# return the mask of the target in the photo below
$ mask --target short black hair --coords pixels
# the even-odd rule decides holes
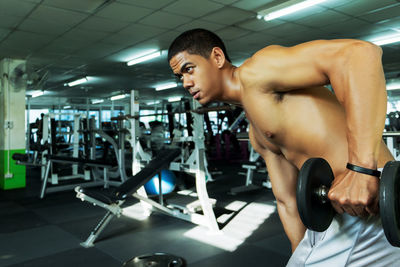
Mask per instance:
[[[188,52],[190,54],[196,54],[208,59],[213,48],[218,46],[223,52],[227,61],[231,62],[226,50],[225,46],[221,38],[214,33],[208,30],[199,28],[186,31],[181,34],[173,41],[168,50],[168,62],[177,54],[184,51]]]

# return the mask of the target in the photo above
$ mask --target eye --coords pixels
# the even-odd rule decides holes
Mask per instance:
[[[186,68],[185,71],[187,73],[192,73],[193,72],[193,68],[194,67],[190,66]]]

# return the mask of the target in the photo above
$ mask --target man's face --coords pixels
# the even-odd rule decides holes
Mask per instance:
[[[217,95],[218,89],[217,79],[218,69],[213,62],[211,58],[207,59],[199,55],[194,54],[190,54],[184,51],[175,55],[169,62],[173,72],[180,80],[183,84],[183,87],[188,90],[191,95],[203,105],[215,99]]]

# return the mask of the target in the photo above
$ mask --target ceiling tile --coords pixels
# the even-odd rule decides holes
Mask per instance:
[[[250,57],[251,57],[252,53],[247,53],[239,52],[232,50],[227,52],[231,60],[233,65],[238,66],[239,64],[241,65],[244,61]]]
[[[92,5],[99,4],[101,0],[0,0],[0,38],[5,40],[0,43],[0,57],[28,58],[28,62],[37,69],[50,70],[51,76],[45,87],[54,86],[53,98],[49,97],[46,103],[39,99],[39,103],[50,106],[63,101],[74,102],[73,96],[86,103],[85,96],[109,96],[113,91],[131,88],[142,88],[140,96],[155,99],[163,96],[149,88],[154,87],[155,81],[174,79],[166,60],[166,53],[152,62],[140,64],[128,68],[124,62],[134,53],[151,49],[167,49],[174,38],[185,30],[196,28],[204,28],[214,31],[222,37],[233,61],[240,62],[265,46],[275,44],[288,46],[315,39],[351,38],[366,39],[400,31],[400,0],[328,0],[319,5],[324,8],[308,10],[306,14],[302,12],[268,22],[255,19],[255,11],[286,0],[109,0],[102,10],[97,10],[102,16],[88,12]],[[384,46],[383,62],[385,71],[400,73],[400,61],[399,44]],[[77,89],[60,87],[64,81],[86,73],[102,77],[101,83],[88,85],[93,89]],[[10,34],[17,25],[18,29],[18,35]],[[65,98],[59,97],[58,92],[71,97]],[[181,94],[186,91],[180,89],[173,93]],[[316,11],[327,9],[323,12]]]
[[[376,24],[382,26],[382,27],[391,28],[400,29],[400,16],[393,18],[391,18],[377,22]]]
[[[158,44],[160,49],[168,49],[172,42],[181,32],[176,31],[172,30],[174,31],[169,31],[161,34],[156,37],[158,38],[154,38],[150,40],[148,41],[150,42],[154,42]]]
[[[46,23],[50,23],[63,24],[68,26],[72,26],[77,24],[87,17],[88,15],[86,14],[73,11],[69,11],[57,8],[45,6],[40,6],[32,12],[30,16],[30,18],[46,22]]]
[[[165,12],[161,11],[158,11],[148,16],[140,21],[141,24],[144,24],[159,27],[170,29],[176,28],[178,26],[188,22],[192,20],[191,18]]]
[[[309,27],[303,26],[297,24],[291,23],[285,23],[276,27],[261,31],[264,33],[269,34],[276,37],[280,37],[287,38],[291,36],[295,36],[300,35],[305,32],[309,31],[310,29]]]
[[[145,39],[141,39],[145,37],[141,36],[129,35],[125,34],[115,33],[116,34],[112,34],[102,41],[106,42],[104,43],[113,44],[118,44],[123,45],[123,44],[127,46],[132,45],[144,40]]]
[[[135,35],[137,38],[142,37],[144,37],[140,39],[146,39],[150,37],[153,37],[165,31],[166,30],[162,29],[156,27],[138,24],[134,24],[125,28],[118,33],[122,34],[131,35]]]
[[[295,22],[300,19],[317,14],[324,14],[326,8],[318,5],[316,5],[300,11],[284,16],[280,17],[280,19],[291,22]]]
[[[49,64],[55,62],[53,61],[61,60],[67,57],[67,55],[65,54],[49,53],[45,52],[42,52],[38,53],[33,53],[29,58],[29,64],[34,64],[32,65],[39,64]]]
[[[19,31],[20,30],[43,34],[46,35],[58,36],[70,29],[70,26],[66,25],[67,24],[53,23],[49,23],[45,21],[33,19],[31,18],[26,18],[18,27]]]
[[[9,29],[0,28],[0,41],[5,37],[11,32]]]
[[[241,0],[236,2],[232,5],[232,6],[246,10],[251,11],[260,11],[258,10],[267,4],[274,2],[276,0]]]
[[[58,41],[56,40],[40,49],[38,52],[42,53],[55,53],[72,54],[77,48],[64,43],[63,41]]]
[[[45,45],[46,45],[54,39],[53,37],[28,32],[20,31],[14,31],[14,32],[10,34],[4,42],[15,49],[17,49],[26,50],[31,52]]]
[[[0,43],[0,59],[7,57],[8,58],[25,58],[29,56],[32,51],[20,49],[19,47],[14,47],[7,44],[3,42],[4,43]]]
[[[334,36],[328,32],[323,31],[319,29],[311,29],[305,32],[304,32],[300,35],[291,36],[289,39],[297,44],[299,44],[305,42],[316,40],[327,39],[334,39]]]
[[[361,19],[374,23],[382,21],[388,19],[396,17],[398,17],[400,13],[400,3],[398,3],[398,5],[371,13],[366,14],[359,17]]]
[[[135,22],[149,14],[153,12],[153,10],[146,8],[140,7],[124,4],[114,2],[108,5],[95,14],[98,16],[111,19],[119,21]]]
[[[193,18],[197,18],[214,11],[224,7],[223,5],[207,0],[197,1],[199,0],[180,0],[173,3],[171,4],[165,8],[163,10],[167,11],[171,13],[178,14],[178,15],[185,14],[185,16],[188,16]]]
[[[157,10],[163,8],[171,3],[175,1],[176,0],[150,0],[152,1],[146,0],[133,0],[135,1],[129,0],[117,0],[117,2],[133,5],[138,6],[149,8]]]
[[[248,54],[252,54],[254,53],[260,49],[268,45],[277,43],[277,39],[276,38],[266,34],[256,33],[252,33],[250,34],[240,38],[238,38],[232,41],[226,42],[226,45],[228,52],[232,51],[244,53],[245,50]]]
[[[349,0],[336,0],[332,1],[330,0],[326,0],[328,1],[325,1],[321,3],[320,4],[320,5],[325,7],[332,8],[338,7],[349,3]],[[358,0],[350,0],[351,1],[360,1]],[[361,0],[363,1],[365,0]]]
[[[61,37],[55,40],[48,45],[44,47],[43,47],[42,51],[44,52],[55,53],[61,53],[70,54],[75,52],[76,50],[81,49],[93,43],[93,41],[89,41],[85,39],[79,39],[81,40],[75,39],[71,40],[71,39]]]
[[[128,22],[116,21],[111,19],[101,18],[103,17],[92,16],[87,19],[78,26],[79,28],[88,30],[92,30],[108,32],[116,32],[122,29],[128,25],[130,24]]]
[[[67,0],[69,1],[61,0],[45,0],[41,3],[44,5],[51,6],[64,9],[71,10],[75,10],[75,11],[91,13],[96,10],[96,8],[100,7],[105,1],[106,0],[92,0],[88,1],[76,0]]]
[[[109,36],[109,37],[102,41],[106,42],[104,43],[119,44],[125,44],[126,47],[138,43],[155,36],[166,30],[164,30],[154,27],[149,26],[145,25],[135,24],[133,25],[128,27],[119,32]]]
[[[332,7],[336,10],[347,14],[353,16],[358,16],[371,12],[371,11],[395,4],[400,4],[398,3],[397,3],[393,0],[385,0],[373,1],[357,0],[355,1],[348,1],[347,5],[342,5],[338,7]]]
[[[4,16],[13,16],[24,17],[32,11],[36,5],[35,3],[28,2],[17,0],[1,0],[0,3],[0,18]]]
[[[358,19],[353,19],[338,23],[337,24],[333,24],[322,27],[321,28],[323,31],[338,35],[341,38],[355,38],[360,36],[360,29],[365,29],[374,26],[369,23]]]
[[[375,24],[371,24],[363,27],[361,25],[358,29],[358,30],[353,33],[354,38],[358,38],[362,39],[379,34],[380,35],[385,34],[386,31],[389,34],[396,34],[400,33],[393,30],[385,28]]]
[[[176,28],[177,31],[182,32],[192,29],[198,28],[202,28],[207,29],[211,31],[215,31],[227,26],[219,24],[209,22],[202,20],[195,20],[188,23],[182,25]]]
[[[0,27],[3,28],[13,28],[17,26],[23,19],[22,17],[14,16],[2,15],[4,16],[0,16]]]
[[[76,41],[84,40],[88,42],[95,42],[104,39],[107,35],[108,37],[109,33],[105,32],[86,30],[74,28],[63,35],[60,37],[67,40]]]
[[[244,20],[254,18],[256,17],[256,14],[252,12],[246,11],[236,8],[230,7],[226,7],[211,14],[206,16],[202,17],[203,20],[205,20],[209,21],[226,25],[231,25]]]
[[[85,57],[96,58],[101,58],[105,57],[122,49],[122,46],[114,45],[109,44],[101,42],[98,42],[78,51],[75,55],[80,57],[87,58]]]
[[[74,55],[75,56],[70,56],[62,58],[58,63],[58,65],[64,66],[65,70],[67,70],[72,67],[72,68],[76,68],[80,66],[85,65],[87,62],[87,60],[86,60],[81,57],[76,56]],[[69,66],[68,67],[68,68],[65,67]],[[64,70],[63,72],[65,72]]]
[[[322,13],[318,13],[296,20],[296,23],[307,26],[312,27],[319,28],[330,24],[334,24],[348,20],[352,19],[352,17],[345,14],[340,13],[333,10],[326,10]]]
[[[228,5],[232,4],[236,2],[238,2],[238,0],[212,0],[215,2],[222,3],[220,4]]]
[[[229,26],[217,31],[216,30],[217,35],[224,40],[232,40],[243,36],[250,33],[248,30],[242,29],[238,27]]]
[[[126,62],[133,58],[135,55],[140,54],[145,54],[149,51],[152,50],[158,50],[161,48],[156,40],[149,40],[148,41],[132,46],[129,47],[115,53],[114,54],[107,57],[107,60],[115,62]]]
[[[399,33],[398,31],[390,29],[383,29],[380,31],[376,30],[373,32],[368,32],[363,35],[363,39],[371,41],[372,40],[377,40],[386,38],[388,36],[398,35]],[[395,43],[392,45],[399,46],[399,43]]]
[[[249,30],[255,31],[259,31],[264,30],[275,27],[282,24],[286,23],[285,21],[277,19],[276,20],[268,21],[263,20],[255,18],[250,20],[236,24],[236,26]]]

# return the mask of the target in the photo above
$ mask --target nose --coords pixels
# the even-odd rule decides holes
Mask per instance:
[[[188,90],[193,87],[194,83],[193,84],[193,80],[186,76],[187,77],[183,77],[183,87]]]

